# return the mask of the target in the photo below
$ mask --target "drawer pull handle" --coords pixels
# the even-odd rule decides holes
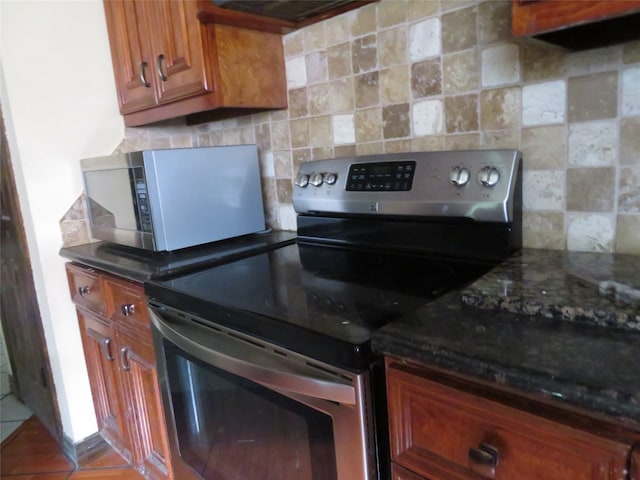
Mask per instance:
[[[114,358],[111,351],[111,339],[109,338],[104,338],[102,341],[103,352],[105,357],[108,361],[112,361],[115,359]]]
[[[90,295],[91,291],[91,287],[89,286],[81,286],[78,288],[78,292],[81,297],[82,297]]]
[[[150,87],[150,83],[148,81],[146,77],[146,68],[148,67],[148,63],[146,62],[141,62],[139,66],[140,68],[140,80],[144,87],[148,88]]]
[[[497,448],[481,442],[477,448],[470,448],[468,452],[469,468],[484,478],[494,479],[496,471],[500,456]]]
[[[157,58],[156,67],[157,65],[157,71],[160,78],[165,83],[168,79],[167,75],[165,74],[163,70],[164,56],[163,54],[159,54]]]
[[[121,306],[121,311],[123,315],[123,316],[127,316],[135,314],[135,305],[133,304],[124,304],[122,305]]]
[[[128,358],[128,354],[129,350],[128,347],[123,347],[120,351],[120,359],[122,367],[124,371],[130,371],[131,368],[129,362]]]

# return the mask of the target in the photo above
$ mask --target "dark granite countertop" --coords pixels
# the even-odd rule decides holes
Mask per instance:
[[[60,255],[70,260],[139,282],[181,274],[197,268],[201,268],[218,263],[224,259],[228,261],[251,252],[257,252],[265,250],[276,244],[294,243],[297,235],[293,232],[283,231],[268,231],[171,252],[153,252],[130,248],[103,242],[99,242],[60,249]]]
[[[506,386],[617,419],[640,429],[640,350],[639,307],[624,301],[599,295],[599,281],[614,281],[635,289],[640,281],[640,257],[635,256],[524,249],[462,291],[451,292],[378,331],[373,338],[374,351]]]

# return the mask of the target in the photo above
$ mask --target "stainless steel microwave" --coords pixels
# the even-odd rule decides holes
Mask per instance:
[[[87,201],[92,237],[110,242],[155,251],[171,251],[265,230],[265,224],[257,147],[253,145],[148,150],[81,160],[81,165]]]

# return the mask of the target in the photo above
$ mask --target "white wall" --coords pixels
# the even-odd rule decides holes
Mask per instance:
[[[97,428],[75,312],[70,300],[64,267],[65,260],[57,254],[62,243],[58,222],[83,189],[78,163],[80,158],[110,154],[123,137],[123,122],[118,110],[102,2],[98,0],[69,1],[65,0],[0,0],[0,95],[37,292],[60,410],[64,434],[75,443],[96,432]]]

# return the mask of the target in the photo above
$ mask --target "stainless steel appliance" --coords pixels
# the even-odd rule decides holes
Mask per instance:
[[[294,205],[298,213],[298,236],[295,244],[275,246],[269,250],[179,276],[145,284],[152,316],[152,326],[174,468],[180,478],[292,480],[368,480],[389,478],[383,361],[371,352],[370,339],[376,329],[477,278],[521,247],[521,155],[518,151],[496,150],[380,155],[309,162],[302,164],[295,182]]]
[[[257,232],[265,229],[258,156],[256,145],[239,145],[235,146],[151,150],[80,160],[87,200],[92,237],[114,243],[155,251],[171,251]]]

